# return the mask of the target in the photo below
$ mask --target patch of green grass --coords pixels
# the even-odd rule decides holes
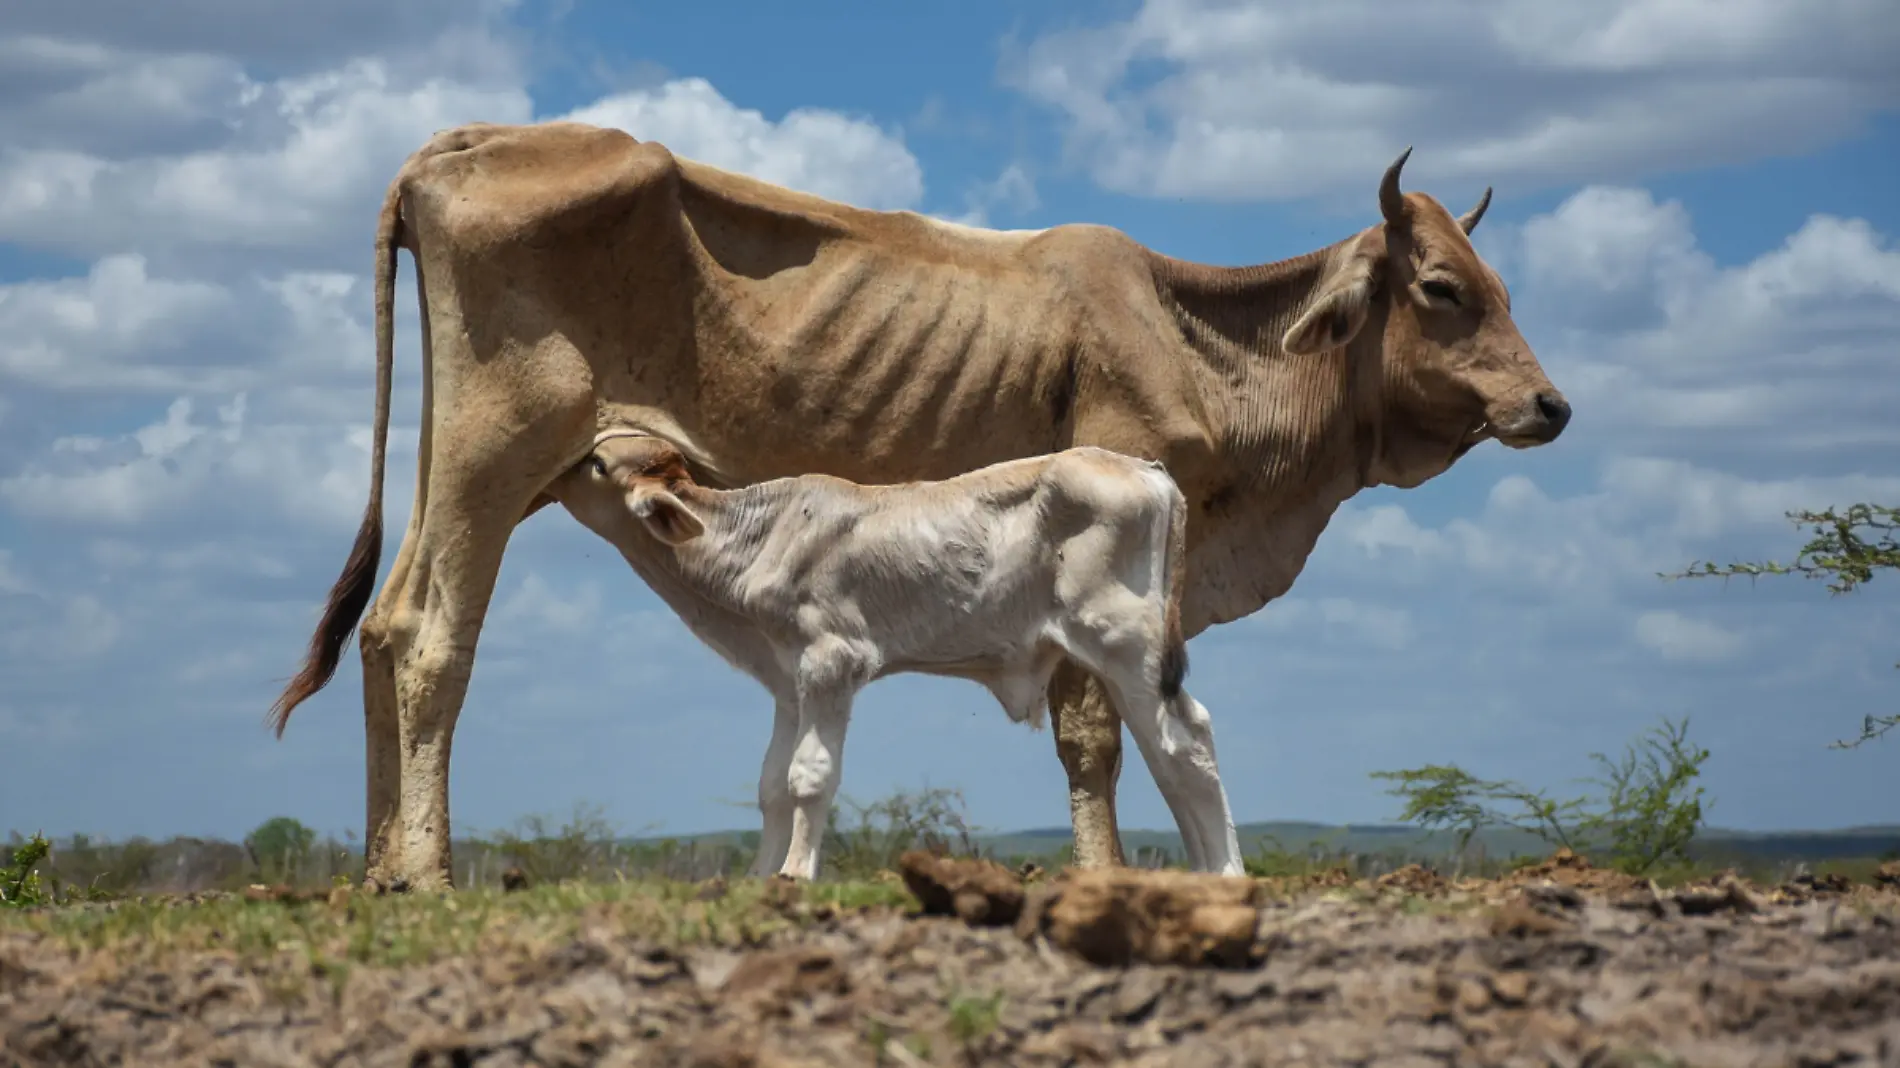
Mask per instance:
[[[950,1036],[967,1048],[995,1030],[999,1023],[1004,997],[1003,990],[997,990],[985,995],[974,995],[953,989],[946,1001],[948,1017],[947,1026]]]
[[[11,911],[0,917],[0,932],[24,930],[46,934],[79,949],[106,951],[123,960],[152,959],[179,952],[225,950],[253,960],[292,954],[340,986],[342,973],[355,966],[397,967],[451,957],[557,944],[594,925],[671,944],[754,945],[777,930],[835,911],[911,905],[900,883],[819,883],[799,887],[795,904],[780,906],[781,893],[760,880],[736,880],[720,895],[701,901],[699,884],[660,880],[607,882],[561,882],[509,894],[489,889],[376,897],[353,895],[340,907],[324,902],[288,903],[228,897],[188,903],[143,897],[102,905]]]

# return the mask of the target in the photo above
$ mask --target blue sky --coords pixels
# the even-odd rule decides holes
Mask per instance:
[[[666,5],[350,0],[324,5],[206,0],[157,18],[130,0],[70,0],[0,15],[0,831],[237,835],[278,813],[333,831],[361,828],[363,763],[357,660],[274,741],[260,717],[297,661],[366,495],[372,360],[367,272],[375,206],[395,167],[438,127],[581,114],[702,159],[843,200],[1005,227],[1105,222],[1170,255],[1228,265],[1310,251],[1375,221],[1379,171],[1410,143],[1406,181],[1462,212],[1488,183],[1498,194],[1476,242],[1514,289],[1519,324],[1577,413],[1560,443],[1522,454],[1487,444],[1423,488],[1365,492],[1340,511],[1290,595],[1196,639],[1188,686],[1214,713],[1224,778],[1239,819],[1379,820],[1395,810],[1366,772],[1438,761],[1562,790],[1661,716],[1691,715],[1719,824],[1766,829],[1900,822],[1893,742],[1842,753],[1826,746],[1900,698],[1900,601],[1887,581],[1840,600],[1810,582],[1663,584],[1654,574],[1695,560],[1787,555],[1800,541],[1784,510],[1900,497],[1900,72],[1900,23],[1885,0],[1757,0],[1711,9],[1686,0],[1259,3]],[[606,547],[552,509],[520,529],[507,557],[457,737],[451,801],[458,830],[486,830],[590,801],[628,832],[745,827],[770,720],[762,692],[698,645]],[[963,787],[976,822],[1000,829],[1066,824],[1065,781],[1050,738],[1016,726],[973,684],[911,677],[878,682],[859,701],[843,790],[859,799],[925,784]],[[400,532],[408,506],[419,394],[412,274],[404,260],[388,524]],[[1125,826],[1171,825],[1131,748],[1120,801]]]

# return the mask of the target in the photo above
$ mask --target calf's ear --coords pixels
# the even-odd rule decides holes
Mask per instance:
[[[639,485],[628,494],[628,503],[633,515],[642,522],[653,535],[666,544],[674,546],[681,545],[704,534],[704,525],[678,497],[659,486]]]
[[[1309,355],[1341,347],[1350,342],[1366,322],[1376,287],[1375,262],[1369,255],[1356,255],[1323,282],[1320,293],[1308,308],[1287,331],[1282,340],[1282,349],[1290,355]]]

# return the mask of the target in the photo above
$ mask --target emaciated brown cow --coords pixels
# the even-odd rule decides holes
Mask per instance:
[[[947,224],[914,213],[864,211],[687,160],[619,131],[560,121],[526,126],[475,124],[438,133],[403,165],[389,188],[376,235],[377,382],[369,502],[353,551],[332,591],[303,666],[271,711],[279,734],[293,708],[329,681],[351,628],[361,618],[367,745],[367,883],[380,889],[450,884],[448,784],[451,740],[504,549],[519,519],[548,501],[540,492],[611,427],[637,428],[678,444],[696,481],[723,488],[816,471],[863,483],[942,479],[998,462],[1087,444],[1166,463],[1190,506],[1184,633],[1250,614],[1289,589],[1336,506],[1365,486],[1418,486],[1488,438],[1518,449],[1555,440],[1571,414],[1512,320],[1505,286],[1467,240],[1491,195],[1459,219],[1428,195],[1399,191],[1401,155],[1378,186],[1382,222],[1323,249],[1276,263],[1228,269],[1167,258],[1111,228],[1084,224],[1008,233]],[[364,618],[380,555],[397,248],[415,256],[423,326],[424,393],[417,490],[409,525],[381,594]],[[1119,726],[1098,682],[1070,664],[1057,673],[1050,694],[1056,744],[1069,778],[1078,863],[1094,866],[1120,861],[1112,797],[1121,755]]]

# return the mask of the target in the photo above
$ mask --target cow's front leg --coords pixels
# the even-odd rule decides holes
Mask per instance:
[[[1103,684],[1071,661],[1065,661],[1051,678],[1049,707],[1057,749],[1068,778],[1074,842],[1074,864],[1085,869],[1125,865],[1116,819],[1115,795],[1122,759],[1121,724]]]

